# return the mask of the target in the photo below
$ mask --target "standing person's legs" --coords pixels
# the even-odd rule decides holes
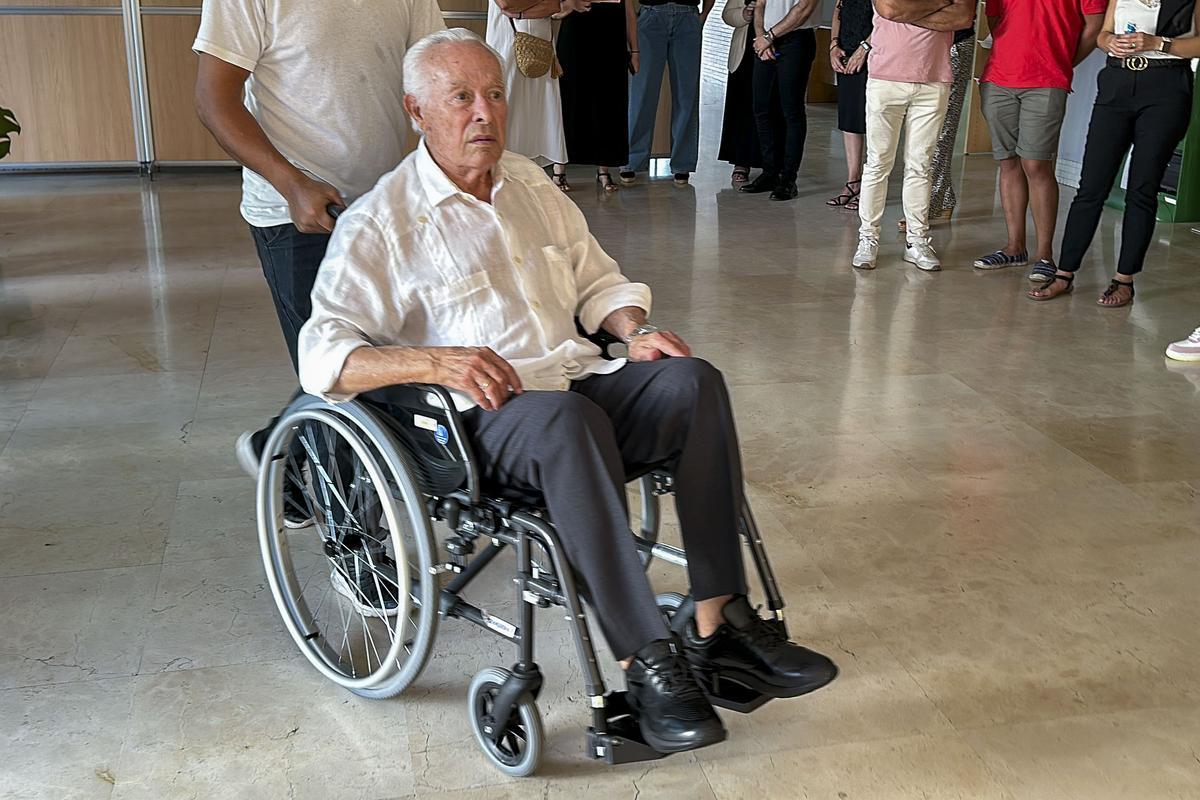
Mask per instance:
[[[778,109],[778,61],[762,61],[755,56],[752,80],[752,106],[764,171],[755,180],[740,189],[748,193],[759,193],[773,190],[777,184],[782,167],[784,141],[778,121],[781,113]]]
[[[1072,277],[1078,270],[1095,234],[1104,205],[1132,142],[1136,114],[1132,98],[1132,73],[1113,67],[1105,67],[1098,76],[1098,93],[1089,125],[1081,169],[1080,184],[1069,210],[1061,244],[1056,276],[1041,287],[1026,293],[1033,300],[1047,300],[1070,290]]]
[[[270,290],[282,333],[294,368],[298,372],[298,355],[297,344],[300,329],[311,314],[311,291],[330,238],[329,234],[310,234],[298,232],[294,224],[289,224],[264,228],[250,227],[265,278]],[[236,450],[240,466],[252,475],[256,474],[259,457],[268,436],[278,420],[277,415],[258,431],[244,433],[239,437]],[[299,463],[303,463],[303,456],[298,443],[292,446]],[[302,392],[298,387],[290,399],[294,399]]]
[[[1020,105],[1017,91],[985,82],[981,87],[982,109],[992,141],[994,158],[999,162],[1000,199],[1005,217],[1008,239],[1001,251],[1008,256],[1022,256],[998,265],[1005,266],[1013,264],[1022,265],[1027,262],[1025,221],[1028,207],[1028,185],[1016,153],[1019,133]],[[976,267],[987,268],[995,266],[984,257],[975,263]]]
[[[1018,140],[1016,151],[1028,188],[1028,201],[1032,211],[1037,239],[1036,260],[1052,263],[1054,238],[1059,200],[1059,190],[1054,166],[1058,149],[1059,134],[1066,109],[1067,92],[1061,89],[1044,88],[1024,90],[1020,95],[1020,116]]]
[[[669,636],[634,545],[626,506],[625,471],[610,419],[596,404],[578,392],[533,391],[512,398],[497,412],[485,412],[477,408],[462,415],[487,479],[503,486],[540,492],[544,498],[567,558],[589,598],[615,657],[626,658],[646,645]]]
[[[648,170],[660,90],[667,57],[668,23],[663,14],[653,6],[641,6],[637,20],[640,57],[640,70],[630,81],[628,126],[629,134],[629,163],[621,172],[634,172]]]
[[[738,527],[744,499],[740,456],[729,396],[720,372],[703,359],[673,358],[650,362],[632,362],[612,374],[591,376],[573,384],[572,390],[587,397],[606,412],[611,420],[622,461],[629,472],[637,472],[666,461],[675,482],[676,507],[688,560],[692,595],[697,601],[746,593]]]
[[[1139,95],[1148,94],[1151,99],[1140,110],[1133,124],[1133,140],[1122,228],[1122,238],[1117,269],[1118,276],[1128,281],[1141,270],[1155,228],[1159,194],[1163,176],[1178,143],[1187,132],[1192,107],[1191,76],[1180,69],[1160,70],[1160,76],[1151,77],[1142,72],[1137,79]],[[1153,87],[1145,85],[1151,81],[1159,81]]]
[[[930,215],[937,217],[949,214],[955,208],[957,200],[954,190],[951,169],[962,111],[971,75],[974,40],[968,39],[953,46],[951,50],[951,63],[953,78],[946,114],[933,156]]]
[[[1069,210],[1060,251],[1059,271],[1071,273],[1078,270],[1094,236],[1105,201],[1122,166],[1124,157],[1132,143],[1135,117],[1130,98],[1118,95],[1130,73],[1108,66],[1100,74],[1098,79],[1101,86],[1112,91],[1099,93],[1090,120],[1081,169],[1080,184]],[[1116,72],[1126,72],[1126,75],[1111,75]]]
[[[781,107],[786,123],[786,137],[784,145],[780,184],[783,188],[794,187],[802,158],[807,133],[806,96],[809,76],[816,54],[815,34],[810,28],[789,34],[780,45],[780,55],[778,71],[778,84]]]
[[[929,241],[928,216],[930,197],[932,154],[945,117],[951,85],[943,83],[914,84],[912,96],[908,106],[905,127],[905,157],[903,191],[903,203],[908,242]]]
[[[671,127],[672,140],[671,153],[671,170],[676,174],[695,172],[698,158],[700,79],[702,37],[702,22],[698,13],[689,7],[669,14],[670,35],[667,56],[672,100]]]
[[[885,209],[889,176],[893,167],[912,84],[869,78],[867,84],[866,162],[864,167],[860,200],[860,237],[878,241],[881,221]]]
[[[330,234],[311,234],[298,232],[294,224],[289,224],[265,228],[252,227],[252,233],[264,275],[270,289],[280,325],[294,368],[298,370],[297,342],[300,329],[311,314],[311,292],[320,264],[324,257],[330,238]]]

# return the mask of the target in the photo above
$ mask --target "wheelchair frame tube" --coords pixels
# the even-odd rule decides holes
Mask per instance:
[[[742,513],[742,532],[746,539],[767,600],[768,606],[775,614],[776,619],[783,620],[784,603],[771,567],[758,529],[747,501],[743,500]]]
[[[573,572],[560,551],[556,535],[545,521],[527,512],[517,512],[511,517],[511,521],[521,526],[530,535],[536,536],[550,558],[561,587],[574,641],[584,674],[585,689],[590,698],[602,697],[606,690],[598,664],[587,621],[575,586]],[[532,614],[531,605],[523,603],[527,610],[522,612]]]

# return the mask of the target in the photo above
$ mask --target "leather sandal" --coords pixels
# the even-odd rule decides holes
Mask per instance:
[[[597,171],[597,181],[601,188],[607,193],[617,192],[618,188],[614,182],[611,173]]]
[[[1097,305],[1107,308],[1119,308],[1129,305],[1133,300],[1135,295],[1135,291],[1133,282],[1123,282],[1113,279],[1098,300]],[[1105,300],[1111,297],[1121,289],[1126,287],[1129,289],[1129,293],[1128,298],[1121,302],[1115,303],[1106,303]]]
[[[1074,275],[1066,276],[1059,274],[1055,274],[1055,276],[1045,283],[1038,287],[1031,289],[1026,292],[1026,296],[1030,299],[1036,301],[1047,301],[1063,295],[1070,294],[1073,290],[1073,285]],[[1037,292],[1050,292],[1056,281],[1063,281],[1066,285],[1066,289],[1048,294],[1039,296]]]
[[[850,203],[855,201],[858,197],[861,191],[861,179],[854,181],[850,181],[844,184],[845,190],[838,195],[826,201],[826,205],[832,207],[848,207]],[[852,184],[859,184],[858,189],[853,188]]]
[[[568,193],[572,190],[570,184],[568,183],[566,173],[551,173],[552,180],[557,187],[564,193]]]

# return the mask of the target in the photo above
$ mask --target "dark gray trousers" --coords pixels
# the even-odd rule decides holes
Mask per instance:
[[[591,376],[574,383],[569,392],[529,392],[511,399],[496,413],[474,408],[463,416],[487,479],[498,485],[542,493],[563,547],[615,655],[622,659],[668,634],[633,543],[626,502],[625,476],[665,461],[675,480],[676,504],[688,561],[692,595],[698,600],[746,591],[737,525],[744,500],[740,456],[728,394],[720,371],[697,358],[675,358],[629,364],[612,374]]]

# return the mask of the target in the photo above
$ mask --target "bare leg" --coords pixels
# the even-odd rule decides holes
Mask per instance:
[[[860,134],[843,132],[843,136],[847,165],[848,183],[854,183],[861,180],[863,171],[864,135]]]
[[[1008,242],[1003,249],[1006,254],[1015,255],[1025,250],[1026,236],[1026,215],[1029,203],[1029,187],[1019,159],[1014,157],[1000,161],[1000,184],[1001,200],[1005,216],[1008,234]]]
[[[1053,161],[1022,159],[1020,161],[1023,174],[1027,180],[1029,205],[1032,209],[1037,240],[1037,248],[1035,259],[1053,261],[1053,242],[1056,225],[1059,197],[1059,189],[1055,174]],[[1024,229],[1024,217],[1022,213],[1022,232]]]

